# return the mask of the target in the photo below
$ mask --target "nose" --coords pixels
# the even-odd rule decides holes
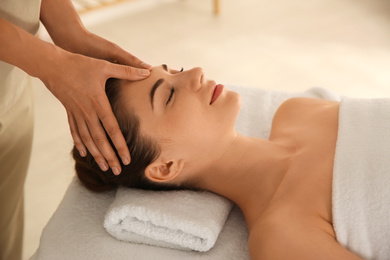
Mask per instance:
[[[190,70],[186,71],[190,74],[187,76],[189,76],[191,81],[190,84],[192,90],[197,91],[202,88],[203,84],[205,80],[204,78],[204,74],[203,69],[199,67],[195,67]]]

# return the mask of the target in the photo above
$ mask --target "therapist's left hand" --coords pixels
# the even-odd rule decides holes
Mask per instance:
[[[150,70],[152,66],[142,61],[133,55],[119,47],[119,46],[105,39],[87,31],[84,31],[84,35],[77,42],[73,41],[73,53],[79,53],[91,57],[105,60],[123,65],[128,65],[137,68],[142,68]],[[79,126],[74,118],[68,112],[69,122],[73,138],[77,149],[84,155],[86,146],[91,151],[91,146],[95,148],[95,152],[92,153],[97,161],[98,162],[102,161],[102,156],[107,161],[110,167],[117,165],[116,169],[120,168],[118,165],[119,161],[116,160],[116,156],[110,148],[104,151],[101,150],[105,145],[95,142],[95,145],[85,143],[79,134],[80,130],[78,130]],[[108,107],[109,110],[107,118],[101,118],[102,123],[120,156],[123,163],[128,164],[131,159],[131,155],[128,150],[126,143],[119,130],[119,127],[115,119],[116,118],[111,118],[113,115],[110,108]],[[94,138],[87,138],[89,143]],[[134,81],[137,78],[130,78]]]
[[[37,74],[32,73],[43,81],[45,85],[62,104],[65,108],[67,113],[71,132],[75,145],[81,156],[85,156],[87,149],[93,157],[102,170],[105,171],[111,168],[114,174],[118,175],[122,169],[115,151],[116,150],[124,165],[129,164],[131,159],[128,147],[114,115],[107,97],[105,93],[105,83],[108,78],[116,78],[134,81],[143,79],[150,75],[150,71],[146,69],[138,69],[133,67],[116,64],[100,59],[91,58],[84,55],[76,54],[55,47],[53,52],[47,54],[53,59],[44,59],[39,66],[42,69],[37,70]],[[106,136],[106,133],[116,149],[112,149]],[[48,48],[49,53],[53,48]]]
[[[60,88],[47,86],[52,92],[63,104],[67,111],[71,133],[76,147],[82,156],[86,156],[86,148],[91,153],[103,171],[111,167],[116,175],[120,173],[116,170],[122,171],[118,159],[120,159],[125,165],[130,163],[131,155],[128,150],[125,140],[119,129],[119,126],[106,97],[103,97],[104,93],[100,92],[100,84],[96,84],[96,89],[91,89],[92,85],[86,83],[84,91],[74,85],[74,93],[81,97],[88,92],[98,101],[99,98],[101,107],[88,107],[80,108],[75,103],[82,104],[71,99],[78,99],[77,97],[70,94],[65,95]],[[97,59],[93,64],[97,64],[98,60],[105,60],[115,64],[111,65],[112,71],[108,73],[115,78],[114,71],[121,71],[119,66],[128,65],[128,69],[129,75],[115,73],[116,77],[134,81],[142,79],[148,76],[137,77],[133,73],[135,68],[140,68],[150,70],[152,66],[144,62],[121,48],[117,45],[85,30],[82,31],[70,41],[63,42],[55,40],[56,45],[72,53],[82,54],[79,58],[86,56]],[[80,59],[79,68],[84,71],[89,69],[89,73],[84,73],[85,76],[89,74],[88,78],[92,81],[92,77],[101,78],[102,75],[91,74],[93,66],[82,68],[84,58]],[[108,140],[102,135],[103,131],[103,126],[113,143],[121,158],[118,158],[113,150],[109,148]],[[85,124],[88,113],[89,115],[96,114],[100,121],[102,126],[96,124]],[[75,80],[78,76],[74,75]],[[82,105],[86,106],[88,102]],[[97,103],[92,101],[89,103]],[[83,92],[88,89],[89,88],[87,92]]]
[[[86,147],[103,170],[108,170],[107,163],[116,175],[121,171],[119,161],[115,153],[111,148],[105,134],[107,132],[124,164],[128,164],[131,158],[126,143],[110,106],[104,90],[106,80],[111,77],[129,80],[140,80],[148,76],[152,67],[113,43],[88,31],[83,25],[81,20],[72,4],[71,0],[42,0],[40,18],[54,43],[61,48],[57,49],[48,48],[40,57],[53,57],[49,59],[45,59],[40,63],[49,63],[40,65],[40,70],[33,74],[41,79],[52,93],[61,101],[67,111],[71,132],[76,147],[82,156],[86,156]]]

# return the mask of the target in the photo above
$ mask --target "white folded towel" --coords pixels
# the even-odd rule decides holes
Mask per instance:
[[[233,203],[227,199],[219,195],[205,191],[148,191],[121,187],[118,190],[115,198],[106,214],[104,222],[104,226],[111,235],[120,240],[136,243],[149,244],[149,245],[172,248],[184,250],[207,251],[213,247],[220,233],[231,210]]]

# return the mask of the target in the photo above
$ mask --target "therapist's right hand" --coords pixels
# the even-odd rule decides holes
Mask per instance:
[[[57,98],[62,103],[66,110],[71,133],[76,147],[82,156],[86,155],[85,146],[104,172],[110,167],[115,175],[121,173],[121,167],[119,161],[106,136],[105,130],[113,143],[123,163],[126,165],[130,163],[130,154],[124,138],[121,132],[117,121],[114,115],[105,92],[105,83],[108,78],[116,78],[134,81],[144,79],[150,75],[150,70],[110,63],[110,62],[64,51],[58,48],[58,56],[55,63],[56,65],[49,68],[45,68],[46,72],[40,78],[46,86]],[[145,65],[142,61],[134,57],[133,66],[141,67]]]

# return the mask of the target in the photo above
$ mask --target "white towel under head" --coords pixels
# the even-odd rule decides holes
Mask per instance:
[[[213,247],[223,227],[232,207],[233,203],[227,199],[219,195],[205,191],[148,191],[136,189],[124,188],[119,188],[117,192],[116,197],[106,214],[105,219],[104,226],[111,235],[120,240],[157,246],[186,250],[207,251]]]

